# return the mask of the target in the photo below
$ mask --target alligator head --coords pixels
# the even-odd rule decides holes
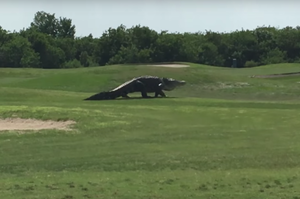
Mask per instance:
[[[163,77],[162,79],[163,83],[163,90],[170,91],[176,88],[177,87],[182,86],[186,84],[186,82],[182,80],[183,81],[172,79],[174,78],[167,78]]]

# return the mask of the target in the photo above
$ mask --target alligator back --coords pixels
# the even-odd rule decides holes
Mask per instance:
[[[145,85],[145,88],[146,92],[154,92],[157,90],[157,86],[162,82],[161,78],[154,76],[139,76],[141,77],[134,78],[124,83],[110,91],[117,91],[122,92],[124,91],[128,93],[137,92],[137,90],[135,90],[134,84],[138,81],[139,81]]]
[[[112,90],[110,91],[115,91],[119,90],[123,88],[125,88],[132,85],[132,83],[134,83],[137,79],[138,78],[134,78],[120,85]]]

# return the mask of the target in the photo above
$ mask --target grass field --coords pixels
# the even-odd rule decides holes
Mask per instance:
[[[0,199],[12,199],[55,198],[59,199],[82,198],[142,198],[181,199],[185,198],[242,199],[264,198],[273,199],[300,199],[300,121],[300,76],[266,79],[248,78],[253,75],[293,72],[300,72],[300,64],[279,64],[246,69],[221,68],[194,64],[187,68],[171,68],[140,66],[124,66],[120,65],[88,68],[56,70],[22,69],[0,69],[0,118],[30,118],[55,121],[72,120],[76,122],[72,127],[74,131],[51,130],[29,131],[0,131]],[[167,93],[168,98],[101,101],[83,101],[83,99],[103,90],[108,90],[133,77],[146,74],[170,77],[186,80],[188,85]]]

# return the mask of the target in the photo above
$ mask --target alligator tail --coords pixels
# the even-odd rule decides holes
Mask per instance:
[[[115,92],[109,91],[103,91],[105,92],[101,92],[97,94],[91,96],[83,100],[105,100],[114,99],[118,97],[119,96],[115,95]]]

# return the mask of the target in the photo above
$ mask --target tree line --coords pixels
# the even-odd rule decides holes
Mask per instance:
[[[135,63],[180,62],[188,62],[227,67],[232,67],[232,60],[236,59],[238,67],[252,67],[262,65],[280,63],[300,63],[300,26],[292,27],[277,28],[268,26],[258,27],[253,30],[245,30],[235,31],[228,33],[222,33],[210,31],[191,33],[170,33],[166,31],[157,32],[145,26],[136,25],[130,28],[121,25],[116,28],[110,28],[103,33],[101,37],[95,38],[90,34],[84,37],[75,37],[76,28],[71,19],[65,18],[56,18],[55,14],[47,13],[43,11],[39,11],[34,16],[33,21],[28,28],[24,28],[18,32],[10,32],[3,29],[0,25],[0,67],[5,67],[24,68],[28,67],[41,68],[73,68],[78,67],[101,66],[115,64]]]

